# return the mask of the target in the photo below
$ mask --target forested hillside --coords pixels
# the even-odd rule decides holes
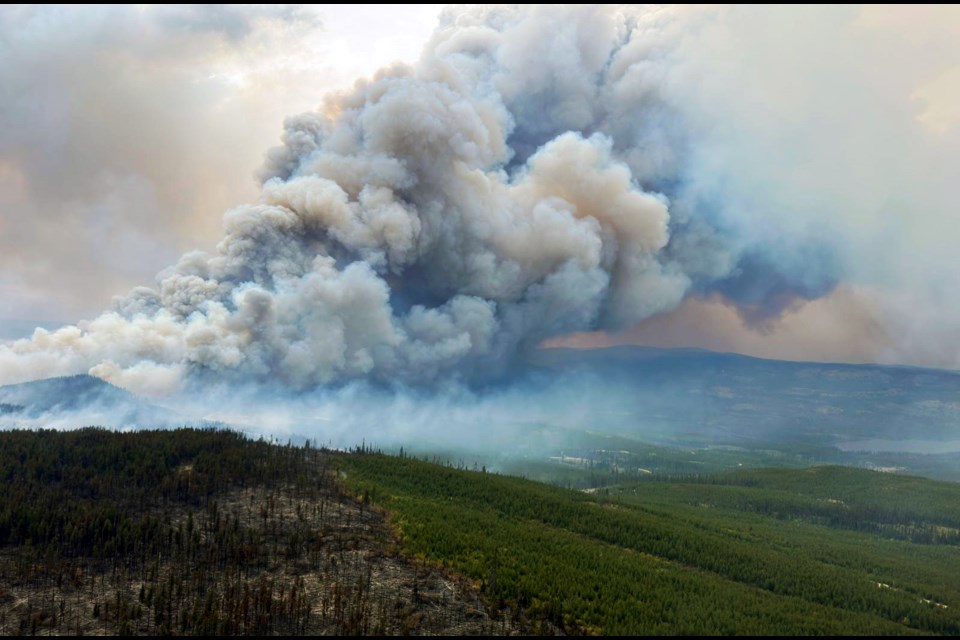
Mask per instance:
[[[412,459],[353,455],[340,458],[348,474],[348,484],[388,508],[407,548],[420,557],[452,567],[475,580],[495,605],[525,612],[531,624],[572,633],[641,634],[859,634],[960,633],[956,515],[960,486],[855,469],[825,468],[761,471],[676,479],[663,478],[610,488],[605,495],[576,492],[515,478],[441,467]]]
[[[504,475],[447,467],[405,456],[388,456],[362,449],[346,453],[250,440],[228,431],[187,430],[120,433],[88,429],[70,432],[0,432],[0,634],[500,634],[504,633],[631,634],[960,634],[960,556],[960,485],[841,467],[753,470],[686,476],[656,475],[591,491],[574,491]]]
[[[204,635],[319,634],[493,633],[510,628],[488,620],[476,595],[432,567],[414,565],[398,557],[392,536],[381,515],[344,493],[329,456],[309,447],[282,446],[246,439],[233,432],[190,429],[120,433],[87,428],[79,431],[0,431],[0,634],[199,634]]]

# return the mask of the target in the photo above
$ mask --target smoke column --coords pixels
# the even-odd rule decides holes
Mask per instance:
[[[282,146],[268,152],[260,201],[225,213],[223,238],[213,254],[191,252],[160,274],[154,287],[137,288],[93,321],[0,346],[0,383],[86,372],[123,386],[159,393],[175,392],[188,381],[278,383],[295,392],[359,379],[412,386],[482,382],[510,373],[526,351],[550,338],[586,330],[623,328],[674,308],[691,295],[716,295],[736,306],[745,321],[760,327],[796,302],[826,295],[839,281],[832,248],[777,226],[764,237],[746,233],[702,181],[697,122],[690,120],[670,89],[678,47],[699,19],[652,9],[563,8],[484,8],[446,13],[417,65],[388,67],[347,93],[328,97],[321,108],[286,120]]]

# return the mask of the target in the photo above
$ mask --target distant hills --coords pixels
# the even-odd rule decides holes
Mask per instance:
[[[103,426],[117,428],[157,426],[171,426],[183,422],[183,418],[171,410],[159,407],[123,389],[90,375],[77,375],[66,377],[58,377],[4,386],[0,386],[0,426],[9,427],[58,427]]]
[[[484,430],[507,437],[523,422],[575,431],[585,429],[659,443],[702,446],[731,445],[752,448],[775,448],[780,445],[835,446],[848,449],[913,451],[920,454],[960,450],[960,372],[909,367],[781,361],[694,349],[664,349],[626,346],[601,349],[540,349],[529,357],[524,374],[507,385],[516,410],[507,405],[498,418],[484,422]],[[172,397],[167,409],[87,374],[0,387],[0,426],[40,427],[45,426],[72,427],[96,425],[116,428],[178,426],[190,422]],[[531,406],[539,410],[535,418],[519,415]],[[497,392],[488,393],[489,403],[499,402]],[[313,425],[308,433],[322,436]]]
[[[615,389],[630,391],[617,395],[618,406],[631,417],[619,424],[652,433],[668,433],[678,437],[739,444],[784,439],[821,443],[850,443],[864,439],[925,440],[935,450],[938,444],[960,439],[960,372],[896,366],[780,361],[694,349],[661,349],[625,346],[602,349],[543,349],[532,356],[531,365],[547,375],[567,375],[583,381],[595,381],[598,401]]]

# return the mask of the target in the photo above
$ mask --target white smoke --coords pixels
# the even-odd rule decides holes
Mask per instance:
[[[268,152],[261,201],[226,213],[223,238],[212,255],[194,251],[160,274],[155,288],[137,288],[97,320],[0,347],[0,382],[89,371],[120,384],[169,391],[191,379],[278,382],[295,391],[360,379],[412,385],[481,380],[507,372],[521,354],[546,339],[584,330],[623,328],[675,308],[689,295],[718,295],[738,306],[745,320],[760,325],[797,303],[830,293],[842,275],[829,232],[797,224],[788,206],[778,215],[740,214],[750,203],[709,179],[727,157],[715,153],[724,139],[678,98],[692,79],[687,40],[708,24],[713,10],[693,12],[592,6],[499,8],[447,12],[416,66],[392,66],[346,93],[328,97],[321,110],[287,119],[282,147]]]

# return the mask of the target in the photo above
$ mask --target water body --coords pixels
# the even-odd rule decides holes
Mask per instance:
[[[890,452],[928,454],[955,453],[960,452],[960,439],[940,440],[918,439],[904,439],[900,440],[886,439],[867,439],[862,440],[839,442],[834,445],[844,452]]]

